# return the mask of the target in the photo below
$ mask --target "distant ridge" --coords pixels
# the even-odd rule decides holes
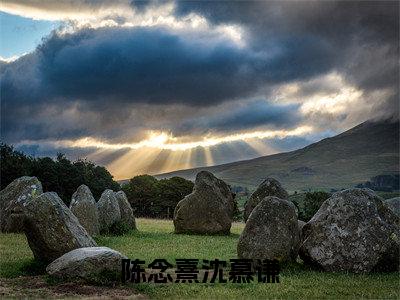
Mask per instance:
[[[324,139],[298,150],[215,166],[182,170],[156,175],[157,178],[167,178],[178,176],[193,180],[198,172],[202,170],[207,170],[231,184],[252,187],[257,186],[265,177],[273,177],[281,181],[287,190],[328,189],[336,189],[352,187],[359,183],[367,180],[374,176],[384,174],[399,174],[399,121],[387,121],[367,121],[336,136]]]

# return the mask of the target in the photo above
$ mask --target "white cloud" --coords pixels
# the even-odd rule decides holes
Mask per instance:
[[[0,56],[0,61],[6,63],[10,63],[17,60],[18,59],[23,56],[27,54],[28,53],[24,53],[21,55],[14,55],[10,57],[5,58],[5,57]]]
[[[272,97],[275,102],[284,103],[295,103],[300,104],[299,110],[308,124],[314,124],[322,130],[329,128],[339,131],[348,129],[368,119],[382,117],[381,110],[375,108],[375,104],[379,104],[381,100],[389,97],[392,92],[390,89],[379,89],[369,92],[361,89],[347,81],[343,75],[335,71],[325,75],[317,77],[307,81],[300,81],[284,84],[277,87],[273,92]]]
[[[73,0],[67,1],[49,0],[45,1],[35,0],[22,1],[14,0],[4,0],[0,2],[0,10],[7,13],[37,20],[64,21],[69,20],[76,20],[74,21],[84,20],[105,19],[113,16],[128,17],[132,16],[133,10],[129,3],[131,2],[127,0],[106,1],[102,0],[94,1],[85,1]]]
[[[147,7],[140,11],[131,5],[131,1],[126,0],[108,1],[101,0],[92,2],[88,1],[73,0],[69,1],[40,1],[34,0],[28,1],[6,0],[0,2],[0,11],[36,20],[64,21],[67,26],[60,28],[59,32],[64,33],[74,31],[86,27],[94,28],[107,27],[147,27],[158,26],[167,27],[175,31],[179,31],[183,34],[195,31],[204,31],[210,38],[210,35],[218,38],[229,39],[241,47],[245,46],[244,35],[244,29],[238,25],[230,24],[224,24],[212,26],[207,19],[202,16],[192,13],[186,16],[180,18],[174,17],[175,4],[172,2],[163,2],[156,5],[149,4]]]

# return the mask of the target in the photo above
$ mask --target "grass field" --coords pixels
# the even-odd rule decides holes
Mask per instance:
[[[257,283],[239,284],[139,284],[132,287],[135,291],[150,297],[158,299],[171,298],[218,298],[222,299],[231,298],[241,299],[246,298],[348,298],[399,299],[399,273],[362,275],[335,273],[323,273],[316,271],[312,271],[300,264],[296,264],[282,270],[279,284],[261,284]],[[99,245],[110,247],[121,252],[132,259],[138,258],[146,261],[146,265],[156,258],[164,258],[173,263],[175,258],[221,259],[226,260],[236,257],[236,246],[239,235],[245,224],[234,222],[231,236],[211,236],[177,235],[173,234],[173,225],[171,221],[144,219],[137,219],[138,232],[128,234],[120,237],[104,236],[96,238]],[[0,278],[9,278],[32,275],[42,269],[34,264],[32,253],[27,244],[25,236],[20,234],[0,234]]]

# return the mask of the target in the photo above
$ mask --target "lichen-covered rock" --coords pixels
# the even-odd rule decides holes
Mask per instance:
[[[304,226],[306,223],[306,222],[299,220],[298,219],[298,223],[300,238],[301,241],[303,236],[302,234],[302,230]]]
[[[17,209],[22,206],[24,202],[43,193],[42,186],[39,180],[35,177],[30,177],[24,176],[16,179],[0,192],[0,232],[23,232],[23,223],[20,218],[20,213],[21,209]],[[18,214],[13,214],[14,211]]]
[[[324,202],[315,215],[303,228],[303,241],[299,253],[304,262],[317,266],[326,271],[347,271],[359,273],[364,273],[376,270],[395,270],[399,268],[400,224],[400,218],[391,211],[373,191],[366,189],[348,189],[334,194]]]
[[[71,278],[92,279],[107,272],[119,274],[121,271],[121,260],[128,258],[118,252],[107,247],[89,247],[87,248],[80,248],[71,251],[58,258],[48,265],[46,269],[49,275],[59,278]]]
[[[277,197],[281,199],[288,199],[289,195],[279,182],[273,178],[267,178],[262,182],[254,193],[250,197],[246,202],[245,205],[244,218],[245,222],[246,222],[254,208],[267,196],[273,196]]]
[[[97,204],[100,220],[100,231],[105,233],[109,231],[112,225],[121,220],[121,215],[119,206],[117,198],[115,197],[115,193],[111,190],[107,188],[102,194]]]
[[[203,171],[197,174],[194,186],[193,192],[187,196],[177,204],[174,213],[174,219],[175,233],[211,234],[229,234],[233,217],[234,209],[234,198],[228,185],[223,181],[217,178],[209,172]]]
[[[128,200],[126,194],[122,191],[118,191],[120,192],[115,193],[115,197],[117,198],[120,210],[121,218],[121,222],[122,222],[127,225],[131,229],[132,229],[136,230],[136,226],[135,219],[133,214],[133,210]]]
[[[50,262],[70,251],[77,248],[97,246],[95,242],[81,225],[78,220],[66,205],[62,201],[55,192],[46,192],[35,198],[31,198],[24,203],[23,213],[24,221],[24,230],[30,247],[36,259],[45,262]]]
[[[393,198],[385,200],[385,202],[394,213],[396,213],[396,215],[400,217],[400,197],[396,197],[394,198]]]
[[[282,262],[295,260],[297,256],[300,237],[297,218],[294,204],[286,200],[275,197],[268,196],[261,201],[255,208],[251,214],[239,239],[237,250],[239,258],[250,259],[262,259],[277,260]]]
[[[78,219],[80,223],[86,230],[91,236],[95,236],[99,234],[100,230],[99,215],[97,205],[95,200],[89,188],[85,185],[81,185],[72,196],[70,208],[73,213]]]

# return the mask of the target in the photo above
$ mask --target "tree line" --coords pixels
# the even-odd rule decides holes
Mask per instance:
[[[33,157],[16,150],[12,146],[2,143],[0,147],[0,186],[2,190],[14,180],[22,176],[36,176],[42,184],[44,192],[51,191],[56,192],[65,203],[69,207],[72,195],[81,184],[87,185],[93,193],[94,198],[98,200],[105,189],[110,189],[117,191],[123,189],[134,211],[135,216],[140,217],[163,218],[172,218],[177,203],[193,191],[193,182],[180,177],[175,177],[160,180],[150,175],[139,175],[132,178],[121,187],[119,183],[113,180],[112,176],[105,167],[99,166],[86,159],[79,159],[73,162],[60,153],[53,159],[49,157]],[[300,220],[308,221],[313,216],[320,206],[331,194],[323,192],[307,192],[300,200],[295,198],[290,200],[297,206]],[[233,186],[232,191],[247,197],[250,193],[247,188]],[[242,220],[242,214],[237,207],[237,203],[235,199],[235,220]]]
[[[84,159],[79,159],[75,161],[70,161],[64,154],[58,153],[55,159],[48,157],[40,157],[36,158],[15,150],[13,146],[2,143],[0,145],[0,187],[3,189],[14,180],[23,176],[35,176],[42,184],[44,192],[52,191],[57,193],[67,206],[69,206],[72,195],[81,184],[87,185],[92,192],[95,199],[98,200],[105,189],[110,189],[116,191],[121,190],[121,186],[118,182],[114,181],[112,176],[105,167],[99,166],[88,160]],[[132,178],[128,183],[123,185],[122,189],[126,194],[136,216],[141,217],[172,218],[175,207],[179,201],[192,192],[193,186],[192,182],[180,177],[176,177],[158,180],[154,177],[149,175],[140,175]]]
[[[66,158],[64,154],[58,153],[55,160],[49,157],[40,157],[36,158],[15,150],[13,146],[2,143],[0,146],[0,180],[1,189],[3,189],[10,183],[17,178],[24,176],[36,176],[42,184],[44,192],[51,191],[56,192],[65,203],[69,205],[72,195],[82,183],[88,186],[97,200],[100,196],[105,189],[111,189],[115,191],[120,190],[120,185],[113,178],[106,168],[96,165],[92,162],[85,159],[79,159],[72,162]]]
[[[179,201],[192,192],[194,183],[181,177],[174,177],[167,179],[163,179],[159,180],[153,176],[147,175],[139,175],[130,179],[128,183],[122,185],[122,189],[126,194],[131,205],[134,210],[135,216],[144,217],[171,218],[173,217],[174,210]]]

